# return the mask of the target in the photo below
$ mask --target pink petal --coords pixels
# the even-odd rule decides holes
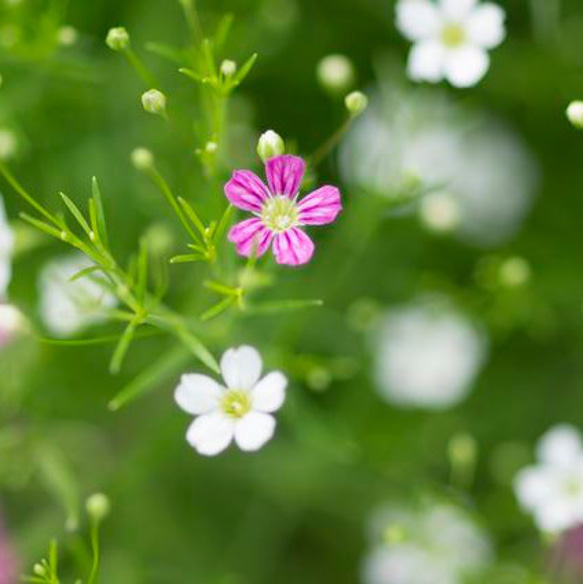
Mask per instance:
[[[340,194],[339,190],[332,186],[323,186],[305,197],[298,203],[299,219],[302,224],[319,225],[327,224],[333,222],[342,209]]]
[[[266,174],[270,190],[273,195],[286,195],[291,198],[295,197],[299,190],[305,171],[305,163],[301,158],[291,155],[283,155],[269,159],[266,164]]]
[[[261,179],[251,171],[243,170],[238,170],[233,173],[232,177],[226,185],[224,189],[227,199],[235,206],[243,210],[260,212],[264,202],[270,195],[269,191]]]
[[[287,265],[300,265],[309,262],[314,252],[314,245],[311,239],[302,231],[296,228],[291,228],[284,232],[279,234],[274,237],[273,250],[277,263]]]
[[[237,252],[243,256],[248,257],[255,251],[257,258],[264,254],[268,249],[273,237],[273,233],[267,229],[260,219],[256,218],[252,218],[238,223],[231,228],[228,235],[228,240],[236,244]]]

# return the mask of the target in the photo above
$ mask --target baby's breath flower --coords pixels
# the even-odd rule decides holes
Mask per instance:
[[[59,28],[57,35],[58,42],[63,46],[70,46],[74,45],[77,41],[79,36],[78,31],[74,27],[69,25],[66,25]]]
[[[439,192],[427,195],[422,199],[420,209],[420,218],[424,225],[433,231],[440,232],[448,232],[453,230],[458,226],[460,219],[460,213],[459,206],[455,198],[446,192]]]
[[[116,27],[110,29],[107,35],[106,39],[106,43],[109,48],[115,51],[123,51],[129,48],[130,42],[130,37],[128,31],[123,27]]]
[[[133,150],[131,154],[131,161],[135,168],[139,170],[145,170],[152,167],[154,163],[154,158],[153,154],[150,150],[140,147]]]
[[[237,70],[237,66],[236,62],[232,60],[227,59],[222,61],[220,69],[222,75],[227,78],[231,77],[235,74]]]
[[[322,87],[328,91],[335,94],[342,93],[348,90],[354,82],[355,77],[354,68],[351,61],[346,56],[339,54],[333,54],[325,57],[318,63],[317,70],[317,78]]]
[[[264,163],[273,157],[283,155],[285,152],[285,143],[281,136],[272,130],[268,130],[260,136],[257,146],[257,152],[259,156]]]
[[[583,101],[574,101],[569,104],[566,114],[568,119],[573,126],[578,129],[583,129]]]
[[[109,498],[105,495],[101,493],[96,493],[89,497],[86,502],[86,509],[88,514],[94,521],[99,522],[103,520],[109,513],[111,509],[111,504]]]
[[[151,89],[142,94],[141,100],[144,110],[149,113],[157,115],[164,115],[166,111],[167,99],[164,93],[156,89]]]
[[[279,371],[272,372],[261,378],[263,364],[261,356],[254,347],[242,346],[227,350],[221,360],[221,372],[224,382],[224,386],[208,376],[197,374],[184,374],[175,392],[175,399],[180,408],[190,414],[197,416],[187,432],[187,440],[201,455],[212,456],[219,454],[234,440],[241,450],[250,452],[260,449],[273,435],[276,424],[275,418],[271,414],[280,409],[284,402],[287,378]]]
[[[348,94],[345,98],[345,105],[349,113],[353,116],[358,116],[365,110],[368,105],[368,100],[367,96],[363,93],[359,91],[355,91]]]

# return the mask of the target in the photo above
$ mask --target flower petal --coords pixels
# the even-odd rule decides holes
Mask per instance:
[[[269,414],[257,412],[251,412],[236,422],[235,429],[235,440],[241,450],[249,452],[256,451],[272,438],[276,424],[275,419]]]
[[[523,469],[519,472],[514,481],[514,488],[516,496],[521,506],[525,509],[532,510],[540,506],[553,497],[556,481],[553,473],[540,467],[531,466]]]
[[[285,195],[291,198],[295,197],[299,190],[305,171],[305,162],[299,157],[291,155],[283,155],[269,159],[265,165],[268,182],[270,190],[273,195]]]
[[[412,41],[417,41],[426,39],[435,35],[439,32],[442,22],[440,14],[436,5],[428,0],[400,0],[396,6],[396,26],[405,37]]]
[[[229,349],[223,354],[220,365],[223,378],[228,388],[240,390],[251,390],[257,383],[260,377],[262,369],[262,359],[259,353],[255,348],[248,346],[240,346],[242,347]]]
[[[285,391],[287,384],[287,378],[280,371],[275,371],[268,374],[262,379],[257,384],[251,392],[252,397],[253,409],[262,412],[270,413],[276,411],[281,408],[285,400]]]
[[[232,227],[228,234],[228,240],[236,244],[237,252],[241,255],[248,257],[254,252],[258,258],[265,253],[271,243],[273,235],[271,231],[266,227],[260,219],[256,218],[252,218],[238,223]]]
[[[448,52],[445,63],[445,74],[449,82],[454,86],[460,88],[470,87],[476,85],[485,75],[489,67],[489,57],[486,51],[482,49],[468,45]]]
[[[449,19],[457,21],[464,19],[476,5],[477,0],[440,0],[440,5],[442,13]]]
[[[222,392],[221,386],[213,379],[207,376],[199,374],[186,374],[181,377],[180,383],[177,387],[174,394],[175,400],[179,407],[188,413],[195,415],[205,414],[212,411],[217,408]]]
[[[260,212],[264,202],[270,195],[269,191],[261,179],[251,171],[243,170],[238,170],[233,173],[232,177],[226,184],[224,189],[227,199],[235,206],[241,209],[249,211]]]
[[[304,264],[310,261],[314,251],[314,244],[310,238],[302,231],[296,228],[291,228],[284,232],[276,235],[273,242],[273,250],[277,263],[285,265],[290,265],[294,266]]]
[[[301,200],[297,206],[299,214],[299,219],[302,224],[317,225],[327,224],[333,222],[342,209],[340,192],[336,187],[330,186],[324,186],[309,194]]]
[[[415,81],[427,81],[435,83],[440,81],[443,77],[444,72],[443,68],[445,60],[446,52],[442,44],[437,41],[429,41],[419,42],[410,50],[408,61],[408,74],[411,79]]]
[[[504,10],[499,6],[492,3],[485,3],[476,8],[469,17],[466,26],[466,34],[471,43],[476,44],[484,48],[491,49],[501,44],[505,37],[506,33],[504,24],[505,16]]]
[[[543,463],[555,466],[571,467],[583,458],[583,445],[579,431],[573,426],[566,424],[561,424],[552,428],[543,435],[537,446],[537,453],[538,457]]]
[[[235,423],[232,419],[220,412],[215,412],[197,417],[189,427],[186,438],[189,443],[199,453],[206,456],[213,456],[221,452],[229,445],[233,438],[235,429]]]

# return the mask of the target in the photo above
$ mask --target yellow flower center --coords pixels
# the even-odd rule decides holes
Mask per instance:
[[[220,406],[223,412],[229,416],[235,418],[241,418],[251,410],[251,398],[247,392],[240,390],[227,390],[221,400]]]
[[[298,213],[295,201],[287,196],[277,195],[268,199],[264,205],[261,214],[261,218],[265,226],[272,231],[276,233],[281,233],[298,224]]]
[[[441,34],[442,42],[446,47],[453,48],[457,47],[464,43],[465,39],[465,32],[463,28],[460,24],[456,23],[448,23],[444,25]]]

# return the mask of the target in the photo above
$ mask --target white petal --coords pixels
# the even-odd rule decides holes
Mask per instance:
[[[443,77],[443,68],[446,51],[443,46],[437,41],[424,41],[415,45],[410,52],[408,62],[408,74],[411,79],[417,81],[422,81],[439,82]]]
[[[222,392],[221,386],[214,380],[208,376],[197,374],[186,374],[181,376],[181,380],[175,391],[175,400],[179,407],[190,414],[198,415],[207,413],[217,408]]]
[[[564,466],[573,464],[577,460],[583,455],[583,449],[580,432],[574,427],[566,424],[561,424],[548,431],[541,439],[537,447],[537,454],[540,460],[548,464]]]
[[[531,510],[538,508],[546,502],[555,496],[556,484],[554,473],[548,471],[547,469],[539,467],[529,467],[520,471],[514,482],[514,488],[516,496],[521,506],[526,509]]]
[[[445,66],[445,74],[448,80],[453,86],[461,88],[470,87],[476,84],[483,78],[487,71],[489,66],[489,56],[484,50],[476,47],[469,46],[465,46],[460,48],[449,51],[446,57]]]
[[[457,21],[464,19],[476,5],[477,0],[440,0],[440,6],[444,15],[449,19]]]
[[[535,515],[536,522],[538,526],[542,531],[550,533],[557,533],[575,526],[580,522],[576,510],[568,500],[563,498],[557,498],[552,501],[542,506],[536,510]]]
[[[235,425],[233,420],[219,412],[215,412],[197,417],[189,427],[186,438],[189,444],[201,454],[207,456],[213,456],[221,452],[229,445],[233,438]]]
[[[287,378],[280,372],[276,371],[270,373],[260,380],[251,392],[253,403],[253,409],[258,411],[271,413],[277,411],[283,404],[285,400],[285,391],[287,384]]]
[[[504,24],[505,16],[505,12],[500,6],[490,3],[486,3],[476,8],[469,17],[466,24],[466,34],[471,43],[490,49],[495,47],[502,43],[506,35]]]
[[[235,431],[235,440],[241,450],[250,452],[260,449],[273,435],[276,423],[274,417],[268,414],[256,412],[251,412],[236,422]]]
[[[410,40],[415,41],[426,39],[437,34],[441,27],[441,17],[436,5],[428,0],[400,0],[396,6],[396,26],[404,36]]]
[[[227,386],[232,389],[249,390],[257,383],[260,377],[262,369],[262,359],[257,350],[249,346],[242,346],[238,348],[232,348],[225,352],[221,360],[221,372]]]

